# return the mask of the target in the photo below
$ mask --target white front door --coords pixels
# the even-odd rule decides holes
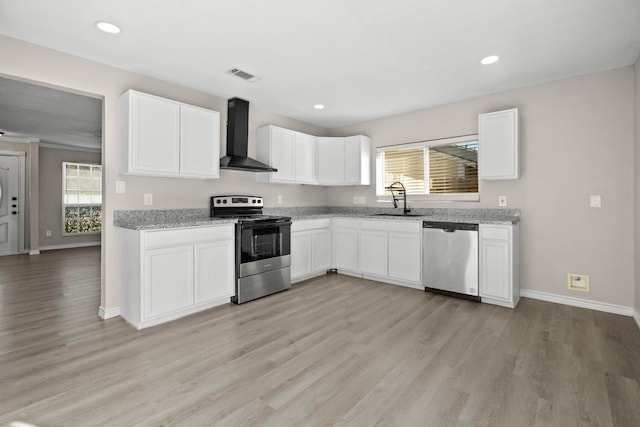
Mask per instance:
[[[19,157],[0,155],[0,255],[7,255],[19,253],[19,220],[20,216],[19,191],[20,174],[19,165]]]

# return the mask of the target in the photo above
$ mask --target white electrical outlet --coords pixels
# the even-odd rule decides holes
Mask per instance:
[[[353,204],[357,204],[359,203],[359,199],[358,196],[353,196]]]
[[[153,195],[150,193],[145,193],[144,196],[144,205],[152,205],[153,203]]]
[[[116,181],[116,188],[115,192],[118,194],[125,194],[126,190],[126,188],[125,181]]]
[[[360,204],[365,204],[366,202],[366,196],[359,196],[358,199],[359,199],[358,202]]]
[[[602,207],[601,200],[601,196],[599,195],[591,195],[590,198],[590,207],[595,208],[600,208]]]
[[[507,205],[507,196],[505,195],[500,195],[502,196],[498,196],[498,206],[502,207],[506,207]]]
[[[277,198],[277,204],[281,205],[283,202],[283,200],[282,195],[278,195]]]
[[[51,237],[52,235],[52,234],[51,230],[46,230],[46,237]]]

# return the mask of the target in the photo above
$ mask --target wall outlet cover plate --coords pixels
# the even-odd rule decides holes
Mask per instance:
[[[584,292],[590,292],[589,276],[587,275],[572,274],[568,274],[567,279],[568,290],[574,290]]]

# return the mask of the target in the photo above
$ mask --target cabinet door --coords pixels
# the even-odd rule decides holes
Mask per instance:
[[[133,173],[139,172],[153,174],[160,174],[177,175],[179,171],[180,147],[180,104],[159,98],[137,93],[130,93],[131,99],[131,131],[129,145],[129,168],[128,172]]]
[[[417,283],[421,283],[421,237],[420,233],[389,233],[389,275],[390,277]]]
[[[226,297],[234,296],[235,288],[234,284],[235,276],[234,251],[234,245],[233,241],[218,241],[208,243],[196,244],[194,248],[195,252],[195,302],[198,303]]]
[[[296,133],[295,138],[295,180],[297,183],[316,184],[315,163],[316,138],[310,135]]]
[[[338,227],[335,228],[333,234],[333,266],[339,270],[345,270],[354,272],[358,271],[358,231],[355,225],[354,228]]]
[[[202,177],[219,178],[220,151],[220,120],[218,112],[186,105],[181,105],[181,136],[180,169],[181,174]]]
[[[344,138],[318,138],[317,148],[318,156],[317,160],[318,168],[318,182],[322,185],[342,185],[345,181],[345,167],[344,142]]]
[[[360,138],[356,136],[357,137],[351,137],[345,138],[345,150],[344,154],[345,162],[345,184],[359,185],[361,182],[361,153]]]
[[[511,268],[510,256],[511,252],[511,246],[508,241],[490,240],[485,240],[481,239],[480,246],[480,296],[501,299],[507,301],[511,301],[512,297]]]
[[[484,179],[519,179],[519,151],[518,128],[518,109],[508,110],[479,115],[478,119],[479,139],[478,155],[479,159],[479,178]]]
[[[193,304],[194,299],[193,290],[193,245],[158,249],[145,251],[144,274],[144,286],[143,317],[146,318],[169,313]]]
[[[360,272],[382,276],[388,276],[388,233],[382,231],[360,230],[359,259]]]
[[[294,150],[295,136],[295,132],[285,129],[273,127],[272,130],[270,145],[271,155],[271,166],[279,170],[271,173],[271,180],[275,182],[280,181],[287,182],[291,182],[295,180]]]
[[[292,279],[296,279],[312,272],[312,239],[311,232],[306,232],[297,232],[291,233],[291,245],[290,249],[291,255],[291,273]]]
[[[318,272],[325,271],[331,267],[331,233],[330,229],[323,229],[321,230],[314,230],[312,234],[311,252],[312,254],[312,272]]]

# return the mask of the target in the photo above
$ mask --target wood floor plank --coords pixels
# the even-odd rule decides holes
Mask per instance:
[[[100,298],[100,247],[42,252],[40,256],[0,256],[0,427],[18,420],[40,426],[334,426],[623,426],[640,425],[640,332],[631,318],[523,298],[516,310],[460,300],[409,288],[332,274],[296,284],[288,291],[238,306],[225,305],[138,332],[119,318],[101,321],[96,317]]]

